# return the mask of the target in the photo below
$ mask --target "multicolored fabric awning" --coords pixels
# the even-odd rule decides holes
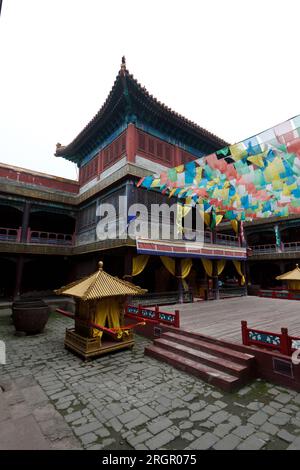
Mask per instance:
[[[224,148],[212,154],[168,170],[162,173],[143,177],[137,185],[149,189],[153,189],[169,195],[178,197],[190,205],[203,204],[205,212],[214,211],[225,219],[250,220],[257,218],[266,218],[271,216],[282,217],[291,214],[300,214],[300,115],[236,144]]]

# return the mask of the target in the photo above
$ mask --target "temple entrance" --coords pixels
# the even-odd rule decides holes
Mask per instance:
[[[173,292],[178,291],[178,281],[176,277],[169,273],[169,272],[164,266],[159,256],[150,256],[146,266],[142,273],[138,275],[133,277],[133,282],[138,285],[148,290],[149,293],[168,292]]]

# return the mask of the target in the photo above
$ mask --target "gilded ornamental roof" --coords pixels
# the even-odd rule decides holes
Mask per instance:
[[[97,272],[89,276],[74,282],[55,291],[59,295],[70,295],[84,300],[90,300],[101,299],[107,297],[118,296],[137,295],[144,294],[147,290],[141,288],[127,281],[122,280],[109,274],[103,270],[103,262],[99,261],[99,268]]]

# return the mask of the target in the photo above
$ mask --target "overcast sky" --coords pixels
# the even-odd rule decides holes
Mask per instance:
[[[232,143],[239,141],[300,113],[299,21],[300,3],[296,0],[206,0],[3,0],[2,13],[0,20],[1,70],[0,105],[0,161],[6,163],[71,178],[77,177],[76,165],[54,156],[56,143],[68,144],[81,130],[100,108],[109,93],[119,69],[122,55],[126,56],[127,68],[148,91],[171,108]]]

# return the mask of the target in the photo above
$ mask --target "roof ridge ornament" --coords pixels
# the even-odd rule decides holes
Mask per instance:
[[[125,75],[126,69],[126,60],[125,56],[122,56],[121,63],[121,67],[120,72],[124,75]]]

